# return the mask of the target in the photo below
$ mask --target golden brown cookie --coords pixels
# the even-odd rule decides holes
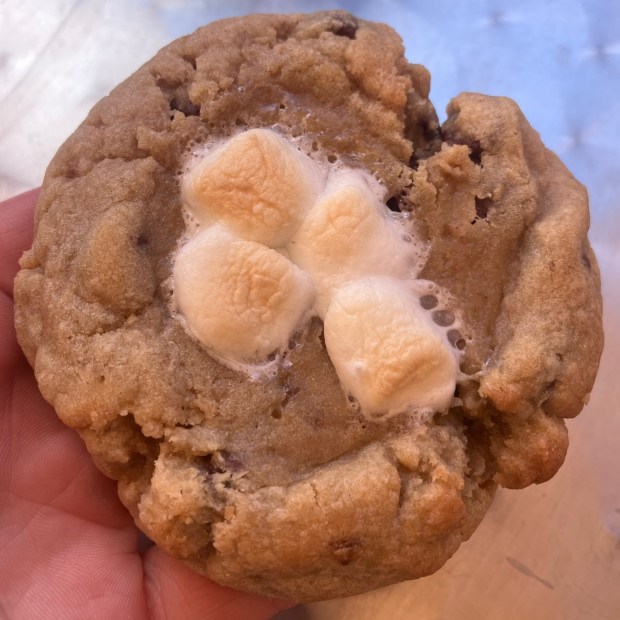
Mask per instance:
[[[310,15],[259,15],[220,21],[170,44],[98,104],[49,164],[37,209],[34,246],[23,256],[15,287],[17,333],[43,393],[65,423],[79,432],[101,471],[118,481],[119,495],[141,529],[166,550],[220,583],[262,594],[304,600],[344,596],[432,573],[471,535],[490,504],[496,484],[515,489],[550,479],[562,464],[568,443],[564,419],[580,413],[595,378],[602,346],[600,282],[597,264],[587,239],[588,203],[586,191],[543,145],[512,100],[464,93],[451,102],[442,128],[428,99],[430,79],[427,70],[404,60],[402,42],[390,28],[335,11]],[[217,354],[191,331],[176,307],[173,269],[190,227],[180,188],[195,155],[255,128],[271,130],[330,175],[337,169],[360,171],[375,178],[384,198],[382,222],[392,218],[426,248],[414,278],[435,283],[428,293],[415,296],[416,312],[440,329],[461,368],[447,406],[431,406],[374,417],[341,384],[344,372],[329,358],[343,321],[327,309],[325,338],[321,311],[302,315],[308,289],[295,269],[313,266],[313,252],[282,250],[283,239],[239,225],[235,239],[259,266],[277,264],[301,310],[285,352],[270,360],[272,371],[252,376]],[[326,308],[337,299],[344,314],[358,303],[357,291],[338,282],[326,290]],[[306,211],[277,224],[288,241],[298,239]],[[221,188],[214,180],[195,195],[219,196]],[[319,200],[308,188],[308,210]],[[383,247],[386,256],[396,251],[397,242]],[[305,185],[290,189],[305,196]],[[225,282],[215,270],[212,282]]]

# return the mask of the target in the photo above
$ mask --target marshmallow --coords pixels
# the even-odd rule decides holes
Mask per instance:
[[[387,277],[371,277],[357,280],[335,291],[324,320],[325,340],[328,352],[343,387],[357,399],[363,411],[370,414],[395,413],[406,410],[423,409],[441,410],[448,407],[453,397],[458,371],[458,362],[445,340],[419,305],[417,297],[406,282]]]
[[[214,221],[222,222],[245,239],[262,243],[273,248],[283,246],[292,236],[304,215],[323,188],[325,175],[318,164],[273,131],[264,129],[254,129],[236,135],[198,161],[182,181],[182,197],[201,222],[208,224]]]
[[[317,292],[316,310],[320,317],[324,317],[333,291],[346,283],[362,277],[380,275],[403,279],[415,277],[418,267],[415,253],[417,248],[400,223],[389,217],[384,206],[370,189],[362,174],[351,172],[337,172],[330,179],[324,193],[318,200],[287,247],[291,259],[311,276]]]
[[[314,313],[323,318],[327,351],[345,390],[355,396],[366,414],[387,414],[420,409],[443,410],[451,404],[459,371],[458,354],[450,347],[445,333],[420,306],[415,279],[423,264],[424,247],[406,231],[402,223],[389,215],[383,203],[383,189],[376,180],[360,170],[331,168],[328,180],[326,170],[273,131],[258,128],[240,134],[211,150],[190,169],[182,182],[183,199],[197,221],[197,231],[177,252],[173,274],[174,298],[188,330],[222,363],[254,374],[271,353],[286,346],[292,333]]]
[[[286,345],[291,334],[311,307],[314,300],[314,290],[310,279],[306,274],[278,252],[254,242],[241,239],[222,226],[216,225],[198,233],[178,251],[173,272],[175,299],[189,329],[198,340],[224,361],[251,362],[262,361],[275,350]]]

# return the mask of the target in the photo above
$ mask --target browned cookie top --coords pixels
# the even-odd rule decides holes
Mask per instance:
[[[17,333],[44,395],[64,422],[79,431],[100,469],[119,481],[119,493],[140,527],[160,545],[222,583],[256,592],[304,600],[351,594],[435,571],[473,531],[489,504],[496,484],[514,488],[549,479],[563,462],[568,442],[563,420],[580,412],[593,383],[602,346],[600,284],[596,261],[587,240],[588,208],[586,191],[540,141],[513,101],[465,93],[453,100],[442,128],[428,99],[429,75],[423,67],[406,63],[400,38],[387,26],[360,21],[343,12],[308,15],[252,16],[217,22],[169,45],[95,107],[50,163],[37,209],[35,244],[24,256],[15,287]],[[309,152],[322,153],[328,165],[365,169],[384,185],[389,207],[404,214],[412,231],[428,242],[428,258],[421,275],[449,293],[445,309],[432,294],[424,303],[453,332],[453,344],[463,347],[462,374],[452,406],[446,411],[369,420],[345,394],[324,345],[322,322],[316,317],[297,338],[276,374],[257,381],[216,361],[186,330],[170,309],[169,284],[175,247],[185,231],[179,180],[192,150],[251,128],[272,128],[289,139],[302,139]]]

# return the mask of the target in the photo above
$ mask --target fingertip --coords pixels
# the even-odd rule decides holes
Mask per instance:
[[[21,357],[21,350],[17,342],[14,325],[13,303],[8,296],[0,292],[0,387],[4,388],[7,385],[13,380],[12,372],[16,362]]]
[[[34,210],[40,190],[34,189],[0,203],[0,290],[12,298],[13,281],[19,268],[18,262],[21,255],[32,244],[34,221]]]

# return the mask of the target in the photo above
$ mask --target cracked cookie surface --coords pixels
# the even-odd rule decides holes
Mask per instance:
[[[24,255],[15,286],[17,332],[43,393],[65,423],[79,432],[100,469],[118,481],[120,497],[141,527],[153,540],[200,572],[233,587],[301,601],[347,595],[435,572],[474,530],[489,505],[496,485],[517,488],[549,479],[563,462],[568,442],[564,418],[579,414],[593,383],[602,346],[600,283],[596,260],[587,241],[587,193],[540,141],[513,101],[465,93],[452,101],[442,128],[428,99],[429,77],[425,69],[405,61],[401,41],[389,27],[358,20],[344,12],[307,15],[255,16],[221,21],[171,44],[97,105],[50,163],[37,207],[34,247]],[[461,321],[452,341],[464,343],[458,398],[447,412],[369,420],[346,397],[326,350],[321,319],[315,318],[290,346],[289,364],[258,382],[217,362],[170,314],[167,283],[172,273],[171,257],[185,229],[179,179],[189,153],[198,144],[227,138],[244,129],[273,127],[325,154],[328,161],[365,169],[385,187],[391,207],[405,213],[430,250],[420,276],[441,287],[424,302],[449,329],[456,313]]]

